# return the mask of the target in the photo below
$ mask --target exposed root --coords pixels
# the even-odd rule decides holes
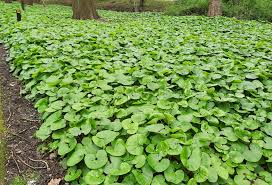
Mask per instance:
[[[29,157],[27,158],[30,160],[36,162],[41,162],[45,164],[47,170],[49,171],[50,170],[49,166],[47,162],[43,160],[39,160],[33,159]]]
[[[21,119],[32,122],[39,122],[41,121],[37,119],[33,119],[23,118]]]
[[[29,143],[31,143],[29,140],[15,133],[9,132],[8,133],[14,136],[16,136],[20,138]]]
[[[22,173],[20,169],[19,165],[15,157],[13,150],[11,150],[11,154],[12,158],[14,161],[18,170],[19,174],[21,174]]]
[[[33,127],[27,128],[19,132],[19,134],[21,134],[28,130],[30,130],[34,128],[38,129],[38,127],[36,126],[31,126]]]
[[[35,170],[36,169],[44,169],[48,167],[43,166],[45,167],[36,167],[31,165],[27,163],[18,156],[17,156],[22,163],[27,166]]]

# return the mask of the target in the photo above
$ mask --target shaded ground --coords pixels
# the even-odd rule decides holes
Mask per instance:
[[[133,12],[134,10],[133,4],[128,1],[130,0],[97,0],[96,3],[97,8],[100,9],[118,11],[122,11]],[[165,11],[166,8],[174,4],[174,1],[172,0],[146,0],[144,8],[143,7],[142,11],[155,12],[160,12]],[[71,4],[72,0],[47,0],[46,3],[51,4],[49,3],[56,4],[60,4],[64,5],[71,6]],[[138,4],[138,1],[134,1],[137,2]],[[134,0],[132,0],[133,3]]]
[[[112,0],[105,0],[103,1],[98,1],[97,4],[97,8],[100,9],[111,10],[116,11],[120,11],[133,12],[134,10],[133,4],[130,4],[128,0],[124,1]],[[151,12],[160,12],[165,11],[165,9],[169,6],[173,4],[173,2],[171,1],[162,1],[156,0],[158,1],[148,1],[146,2],[144,7],[141,11],[146,12],[144,11]]]
[[[31,179],[38,182],[32,184],[41,185],[47,185],[51,179],[63,177],[63,171],[62,171],[58,161],[51,155],[47,154],[43,155],[37,152],[38,142],[33,136],[35,132],[40,125],[41,124],[38,118],[38,114],[31,103],[23,98],[20,94],[20,89],[21,87],[19,81],[10,74],[8,64],[7,66],[5,55],[6,53],[2,45],[0,45],[0,77],[4,118],[5,125],[6,129],[5,133],[6,151],[6,179],[7,184],[10,184],[13,178],[19,176],[23,177],[27,182]]]

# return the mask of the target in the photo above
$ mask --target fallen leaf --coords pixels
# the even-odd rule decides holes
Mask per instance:
[[[59,183],[60,183],[62,179],[60,178],[56,179],[51,179],[51,181],[47,184],[50,185],[59,185]]]

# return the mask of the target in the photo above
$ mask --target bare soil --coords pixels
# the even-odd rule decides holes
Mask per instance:
[[[2,97],[2,105],[4,117],[5,128],[6,158],[6,184],[10,184],[11,180],[16,176],[25,176],[25,174],[35,174],[38,178],[37,182],[33,183],[33,185],[47,185],[50,180],[63,177],[63,171],[59,164],[59,160],[48,153],[42,154],[36,150],[40,143],[34,136],[35,132],[39,127],[41,123],[39,115],[31,103],[25,99],[20,95],[21,85],[19,81],[9,72],[9,67],[6,61],[6,57],[7,53],[3,46],[0,43],[0,77]]]

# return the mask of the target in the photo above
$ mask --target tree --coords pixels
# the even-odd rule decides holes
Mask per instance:
[[[133,7],[132,11],[134,12],[138,12],[143,11],[145,0],[129,0],[129,4],[132,5],[132,9]]]
[[[139,10],[142,11],[143,11],[144,5],[145,0],[144,2],[144,0],[140,0],[139,5]]]
[[[12,3],[12,0],[5,0],[5,3]]]
[[[221,0],[209,0],[209,3],[208,16],[218,16],[222,15],[221,6]]]
[[[72,0],[72,4],[73,16],[74,19],[84,19],[82,20],[91,19],[98,19],[100,18],[96,10],[96,8],[94,0]]]

